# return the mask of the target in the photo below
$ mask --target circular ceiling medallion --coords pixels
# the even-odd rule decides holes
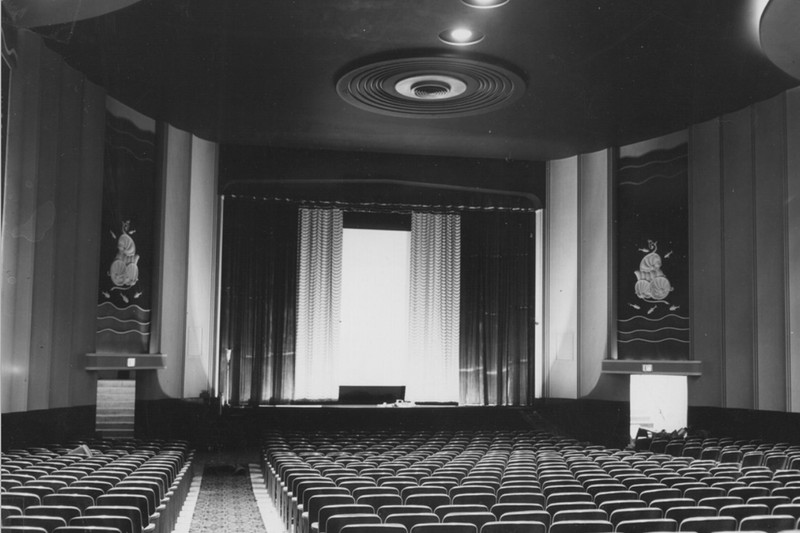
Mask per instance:
[[[345,101],[361,109],[385,115],[416,118],[440,118],[464,116],[488,112],[510,104],[525,92],[525,83],[521,77],[507,69],[487,62],[457,57],[433,57],[405,58],[376,62],[351,70],[340,77],[337,83],[337,92]]]

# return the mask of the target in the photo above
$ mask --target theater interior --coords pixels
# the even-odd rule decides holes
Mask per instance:
[[[759,490],[755,504],[800,506],[800,36],[800,4],[795,0],[286,0],[223,2],[208,0],[2,0],[2,322],[0,326],[3,499],[32,468],[39,488],[44,480],[34,464],[54,461],[59,471],[99,457],[167,471],[160,513],[142,511],[139,530],[176,531],[181,507],[204,465],[245,463],[271,500],[279,531],[315,532],[292,485],[293,467],[338,483],[335,465],[353,476],[346,498],[389,471],[404,506],[404,488],[437,485],[452,505],[482,500],[455,496],[467,476],[493,488],[487,510],[514,502],[549,507],[544,465],[552,458],[589,497],[596,528],[573,531],[623,531],[580,474],[582,465],[631,491],[616,467],[633,467],[658,487],[640,487],[634,499],[652,504],[683,481],[717,489],[709,475]],[[411,533],[412,526],[389,526],[376,503],[369,519],[327,525],[331,533]],[[394,258],[372,268],[353,243],[381,231],[400,237],[381,252]],[[501,499],[502,476],[533,474],[534,496]],[[693,531],[663,508],[649,531]],[[480,469],[500,455],[503,469],[481,480]],[[392,282],[379,276],[399,264],[405,267]],[[743,529],[727,520],[714,531]],[[370,321],[387,314],[385,331]],[[462,476],[455,463],[471,458]]]

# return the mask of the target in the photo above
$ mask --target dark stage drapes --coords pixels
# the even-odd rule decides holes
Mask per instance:
[[[460,349],[461,385],[460,403],[465,404],[502,405],[531,405],[534,394],[535,259],[535,214],[528,212],[466,212],[462,214]]]
[[[286,402],[293,398],[297,268],[298,210],[296,206],[250,199],[226,198],[224,208],[222,267],[221,366],[220,387],[230,403],[235,405]],[[230,353],[229,364],[226,360],[225,353]]]

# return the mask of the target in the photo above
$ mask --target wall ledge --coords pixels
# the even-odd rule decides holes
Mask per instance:
[[[108,370],[156,370],[166,368],[166,354],[151,354],[133,353],[129,354],[121,353],[100,352],[86,354],[85,363],[85,370],[89,371]]]
[[[654,360],[621,360],[607,359],[602,362],[602,372],[610,374],[652,374],[669,375],[702,376],[702,362],[693,360],[676,361]]]

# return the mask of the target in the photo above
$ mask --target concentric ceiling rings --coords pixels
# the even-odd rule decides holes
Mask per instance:
[[[344,74],[337,82],[337,93],[347,102],[361,109],[385,115],[416,118],[439,118],[463,116],[484,113],[510,104],[525,92],[525,83],[521,77],[507,69],[486,62],[456,57],[413,57],[377,62],[354,69]]]

